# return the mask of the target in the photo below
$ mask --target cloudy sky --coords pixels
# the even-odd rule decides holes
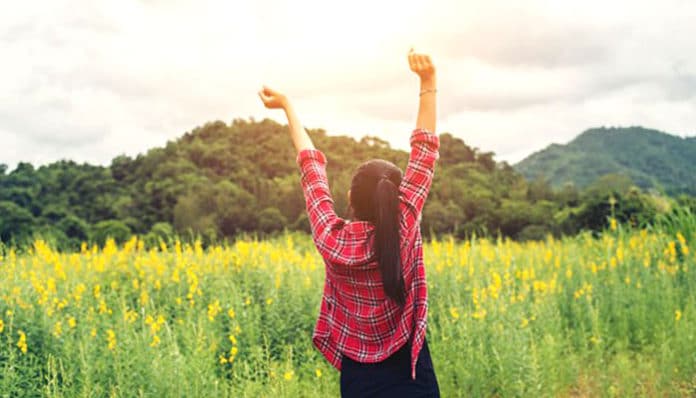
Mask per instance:
[[[409,47],[431,54],[438,70],[439,132],[449,132],[480,149],[494,151],[499,159],[513,163],[553,142],[564,143],[589,127],[642,125],[682,136],[696,135],[696,0],[620,1],[475,1],[453,0],[385,2],[372,0],[332,1],[193,1],[159,0],[7,2],[0,19],[0,162],[14,167],[19,160],[42,164],[64,158],[107,165],[118,154],[134,155],[179,136],[206,121],[269,117],[284,123],[283,113],[265,110],[255,94],[263,83],[285,92],[293,100],[304,126],[325,128],[329,133],[355,136],[376,135],[387,139],[395,147],[404,149],[417,112],[418,78],[409,71],[406,57]]]

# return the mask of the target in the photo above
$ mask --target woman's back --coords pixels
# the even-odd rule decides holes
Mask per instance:
[[[326,157],[319,150],[306,150],[298,153],[297,162],[301,169],[301,181],[306,200],[313,239],[326,264],[326,277],[320,313],[313,335],[314,344],[336,368],[340,370],[341,355],[346,355],[357,362],[378,362],[390,356],[408,341],[412,340],[412,378],[415,378],[415,363],[424,338],[427,319],[427,288],[423,263],[422,242],[419,224],[423,207],[434,175],[434,165],[439,156],[439,140],[437,136],[423,129],[417,129],[412,132],[410,140],[412,149],[406,170],[399,186],[400,256],[406,296],[403,308],[386,297],[374,247],[375,227],[370,221],[348,221],[335,216],[326,173]]]

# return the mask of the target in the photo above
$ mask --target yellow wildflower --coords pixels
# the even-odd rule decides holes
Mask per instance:
[[[675,313],[675,320],[678,321],[680,320],[682,316],[682,312],[680,310],[676,310]]]
[[[317,378],[320,378],[322,375],[322,371],[318,368],[316,369],[315,370],[315,374]]]
[[[124,315],[124,318],[127,322],[131,324],[135,322],[137,320],[138,316],[137,312],[131,309],[128,309]]]
[[[115,333],[112,329],[108,329],[107,332],[107,348],[112,351],[114,351],[116,347],[117,342]]]
[[[4,323],[2,319],[0,319],[0,333],[2,333],[4,329]]]
[[[16,345],[24,355],[25,353],[26,355],[27,349],[26,334],[22,331],[20,331],[22,330],[18,331],[19,337],[18,341]]]
[[[487,313],[486,309],[479,309],[471,315],[475,319],[484,319]]]
[[[291,370],[286,372],[285,371],[283,378],[287,381],[293,380],[292,379],[294,375],[294,372]]]
[[[458,319],[459,317],[458,309],[455,307],[451,307],[450,310],[450,314],[453,319]]]
[[[56,337],[60,337],[62,333],[62,323],[61,321],[57,321],[54,325],[53,330],[53,335]]]
[[[207,314],[210,321],[214,321],[216,316],[222,311],[219,300],[216,300],[216,301],[208,305],[208,309]]]

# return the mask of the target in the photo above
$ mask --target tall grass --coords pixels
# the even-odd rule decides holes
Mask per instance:
[[[104,248],[83,246],[79,253],[58,253],[40,240],[24,255],[7,249],[0,262],[0,396],[267,396],[338,397],[338,374],[311,345],[311,334],[316,319],[324,278],[323,263],[307,235],[289,233],[269,240],[248,239],[204,249],[201,245],[176,243],[149,250],[136,238],[119,247],[110,241]],[[519,243],[506,240],[473,239],[459,243],[450,237],[426,242],[424,249],[429,292],[429,344],[443,397],[473,396],[678,396],[696,394],[696,254],[693,215],[688,212],[672,215],[649,230],[636,230],[616,224],[597,239],[586,233],[569,239]]]

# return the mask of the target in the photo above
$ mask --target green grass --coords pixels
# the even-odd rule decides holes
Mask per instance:
[[[123,247],[87,248],[81,253],[56,253],[38,241],[33,251],[18,256],[9,250],[0,261],[0,397],[48,396],[55,397],[149,396],[322,397],[339,396],[339,375],[310,343],[324,281],[323,264],[307,235],[288,234],[266,241],[247,240],[204,250],[199,246],[180,245],[147,251],[133,239]],[[501,397],[696,396],[696,250],[693,231],[679,230],[690,220],[677,220],[674,227],[635,232],[620,225],[597,240],[585,233],[574,238],[523,243],[478,239],[456,243],[451,237],[424,244],[429,293],[428,341],[443,397]],[[26,334],[26,353],[18,345],[20,330]],[[231,350],[237,352],[229,363]]]

